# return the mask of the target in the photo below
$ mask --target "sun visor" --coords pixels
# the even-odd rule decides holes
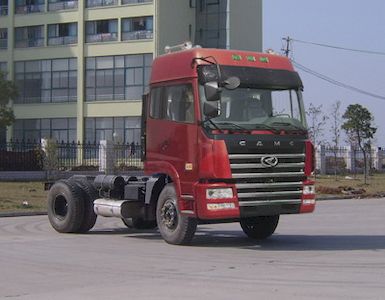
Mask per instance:
[[[241,82],[241,87],[259,88],[268,89],[293,89],[302,88],[303,86],[302,82],[297,72],[285,70],[258,68],[235,66],[221,66],[222,80],[234,76],[239,78]],[[217,66],[215,65],[201,65],[197,67],[199,82],[201,84],[212,81],[219,81]]]

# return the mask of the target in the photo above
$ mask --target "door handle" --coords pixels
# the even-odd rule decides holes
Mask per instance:
[[[169,146],[169,141],[167,140],[165,141],[161,144],[161,149],[162,151],[166,151]]]

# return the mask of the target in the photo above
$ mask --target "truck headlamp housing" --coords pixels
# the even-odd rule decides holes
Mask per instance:
[[[206,190],[206,199],[224,199],[233,198],[233,192],[232,188],[211,188]]]
[[[303,188],[303,195],[314,195],[315,193],[315,186],[313,185],[304,185]]]

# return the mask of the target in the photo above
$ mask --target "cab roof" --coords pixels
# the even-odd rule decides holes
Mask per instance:
[[[196,65],[206,65],[210,62],[205,62],[200,58],[206,58],[213,63],[215,61],[209,57],[214,57],[216,62],[221,65],[244,67],[249,67],[280,70],[294,71],[293,67],[288,58],[280,55],[246,51],[203,48],[191,48],[193,49],[179,51],[159,56],[153,61],[150,84],[155,84],[161,82],[186,78],[193,78],[197,77],[197,72]]]

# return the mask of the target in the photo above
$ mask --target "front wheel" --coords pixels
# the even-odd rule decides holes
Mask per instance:
[[[197,226],[197,219],[181,215],[181,214],[178,208],[176,192],[174,186],[171,184],[167,184],[162,191],[159,196],[156,212],[156,217],[159,230],[161,235],[166,242],[171,244],[180,245],[187,244],[191,241],[194,236]]]
[[[265,239],[269,237],[273,234],[277,227],[279,220],[279,215],[274,216],[264,216],[245,218],[241,219],[240,222],[242,229],[247,236],[251,238],[260,240]]]

